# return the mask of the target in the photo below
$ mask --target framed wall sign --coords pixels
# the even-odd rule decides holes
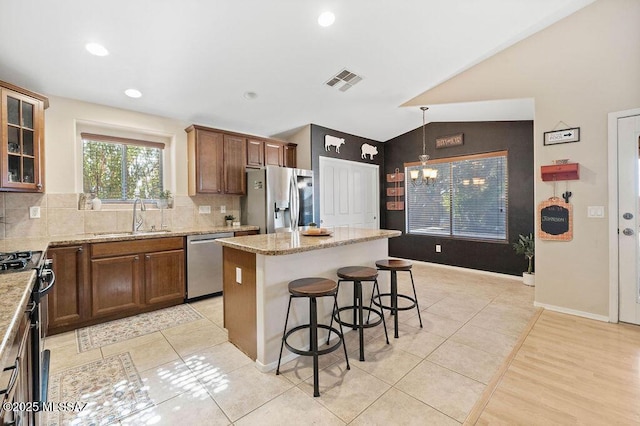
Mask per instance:
[[[571,241],[573,236],[572,205],[557,197],[553,197],[538,205],[538,237],[543,240],[567,241]]]
[[[548,132],[544,132],[544,145],[550,145],[567,143],[574,142],[578,142],[580,139],[580,128],[569,128],[567,129],[557,130]]]
[[[436,148],[444,148],[463,145],[463,133],[462,133],[441,137],[436,138]]]

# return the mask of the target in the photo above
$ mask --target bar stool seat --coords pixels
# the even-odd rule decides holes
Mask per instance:
[[[384,259],[376,261],[376,265],[379,270],[390,271],[391,275],[391,293],[383,293],[372,299],[372,303],[383,309],[390,310],[394,318],[394,338],[398,338],[398,311],[409,310],[416,308],[417,310],[420,326],[422,328],[422,324],[418,300],[412,273],[412,262],[401,259]],[[412,287],[413,289],[413,297],[402,294],[398,294],[397,289],[397,272],[406,271],[410,273]],[[408,300],[411,304],[402,307],[398,306],[398,298]],[[391,302],[387,305],[382,303],[382,297],[389,297]]]
[[[338,287],[343,282],[354,281],[353,296],[353,305],[338,308],[337,313],[347,310],[353,310],[353,322],[340,321],[340,318],[335,313],[333,318],[342,325],[350,326],[353,330],[359,329],[359,357],[360,361],[365,361],[364,352],[364,328],[374,327],[382,323],[384,328],[387,344],[389,343],[384,316],[382,310],[375,309],[370,305],[365,307],[362,294],[362,282],[373,282],[372,298],[377,290],[379,296],[379,290],[377,281],[378,271],[374,268],[362,266],[348,266],[337,269],[337,275],[340,279],[338,282]],[[369,321],[371,313],[377,314],[378,318],[373,322]],[[366,324],[364,320],[364,311],[368,312]]]
[[[319,383],[318,356],[333,352],[343,345],[347,368],[350,369],[341,321],[338,321],[340,329],[324,324],[317,324],[317,297],[333,297],[334,301],[333,305],[332,320],[334,315],[339,315],[337,300],[337,283],[329,279],[318,277],[296,279],[290,282],[288,288],[290,295],[276,374],[279,375],[279,369],[284,346],[293,353],[300,355],[313,357],[314,389],[314,397],[319,396]],[[309,299],[309,323],[297,326],[287,331],[288,322],[292,299],[302,297]],[[310,340],[309,351],[291,346],[287,340],[293,333],[308,329],[310,334]],[[329,330],[329,335],[334,331],[338,337],[338,341],[326,348],[318,349],[318,328]],[[326,344],[329,345],[329,337]]]

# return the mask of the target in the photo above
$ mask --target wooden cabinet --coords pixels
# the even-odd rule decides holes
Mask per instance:
[[[50,248],[47,253],[53,261],[53,268],[56,275],[56,284],[48,295],[48,334],[54,334],[106,321],[183,303],[186,293],[184,237],[166,237],[148,239],[107,242]]]
[[[247,141],[247,156],[246,167],[253,168],[258,168],[267,165],[295,168],[297,163],[296,154],[296,149],[297,145],[292,143],[286,143],[274,140],[267,140],[253,139],[249,138]]]
[[[297,168],[297,145],[292,143],[284,145],[283,150],[284,148],[284,167]]]
[[[193,125],[186,129],[188,136],[188,187],[189,195],[204,194],[236,194],[241,195],[245,193],[245,169],[246,147],[244,138],[223,133],[214,129]]]
[[[183,303],[185,294],[184,241],[182,237],[167,237],[167,238],[98,243],[91,245],[91,314],[93,318],[137,313],[146,310],[152,306],[163,307]]]
[[[265,165],[282,166],[284,165],[284,148],[283,144],[279,143],[269,142],[265,142]]]
[[[247,141],[247,157],[246,166],[258,168],[264,165],[264,141],[256,139],[249,138]]]
[[[56,275],[56,282],[53,288],[47,296],[48,326],[49,332],[56,333],[58,328],[72,327],[86,319],[88,313],[83,302],[86,298],[85,287],[87,280],[87,245],[75,245],[71,246],[51,248],[47,251],[47,255],[52,261],[52,267]]]
[[[145,254],[145,304],[151,305],[183,300],[185,296],[185,257],[184,250],[172,250]]]
[[[7,365],[0,365],[0,403],[0,425],[33,425],[36,416],[32,410],[8,410],[9,406],[4,405],[8,403],[17,404],[27,404],[33,400],[34,390],[32,386],[32,362],[31,339],[38,337],[33,335],[28,312],[24,312],[19,319],[18,330],[13,342],[7,342],[10,346],[6,349],[10,350],[7,359]]]
[[[0,81],[1,140],[0,191],[31,192],[44,192],[44,109],[49,105],[46,97],[10,84]]]
[[[141,295],[141,282],[142,262],[139,254],[95,259],[91,259],[91,314],[93,318],[115,314],[138,311],[143,306]]]

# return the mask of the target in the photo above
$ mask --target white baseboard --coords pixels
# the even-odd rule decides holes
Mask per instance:
[[[535,301],[534,306],[543,308],[548,310],[577,316],[595,320],[605,322],[610,322],[609,316],[590,313],[563,307],[556,306],[542,303]]]
[[[507,274],[488,271],[474,269],[442,264],[422,261],[411,259],[405,259],[411,262],[445,269],[454,270],[462,272],[468,272],[475,273],[497,277],[516,280],[522,282],[522,276],[520,275],[516,276]],[[395,256],[389,256],[392,258]]]

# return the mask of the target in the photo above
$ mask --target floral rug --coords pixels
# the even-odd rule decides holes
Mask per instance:
[[[151,333],[164,329],[203,318],[197,311],[187,304],[183,304],[172,307],[142,314],[76,330],[76,334],[79,353]]]
[[[52,403],[65,403],[63,408],[44,412],[45,426],[88,425],[107,425],[112,424],[125,417],[153,405],[128,352],[110,356],[110,357],[65,370],[50,376],[48,401]]]

